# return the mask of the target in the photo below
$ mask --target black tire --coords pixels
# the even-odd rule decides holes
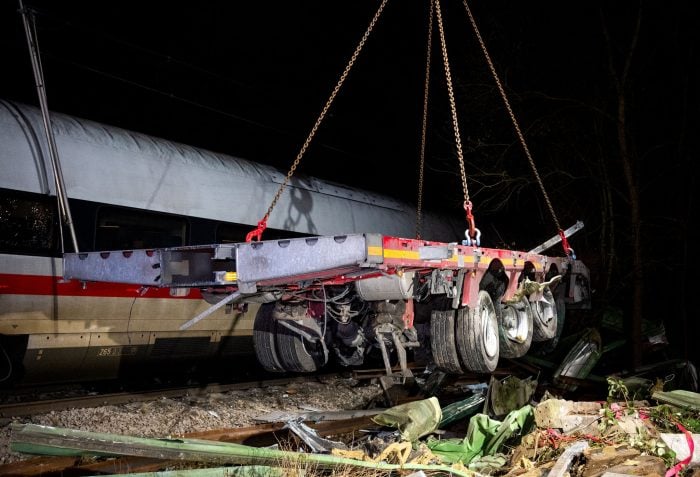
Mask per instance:
[[[489,294],[485,290],[480,290],[476,306],[457,309],[456,324],[456,344],[462,364],[470,371],[480,373],[490,373],[497,367],[499,356],[499,327],[493,302]]]
[[[431,311],[430,330],[430,343],[433,360],[437,368],[445,373],[462,374],[463,370],[460,364],[458,355],[455,344],[455,311],[450,309],[445,311],[435,310]]]
[[[298,329],[304,333],[314,337],[318,337],[317,328],[317,324],[313,318],[305,318],[301,320],[284,320],[284,323],[277,323],[277,348],[279,359],[285,369],[292,372],[307,373],[312,373],[318,371],[326,364],[327,358],[322,344],[319,339],[312,341],[293,330]]]
[[[280,362],[276,347],[276,341],[275,337],[277,330],[276,320],[272,316],[275,306],[275,302],[261,305],[255,317],[253,331],[253,343],[256,356],[258,361],[266,371],[281,373],[286,371]]]
[[[533,319],[534,323],[532,340],[538,342],[546,341],[555,337],[557,330],[557,309],[555,300],[551,291],[548,287],[542,293],[541,298],[531,303],[531,307],[533,312]]]
[[[528,300],[524,297],[519,303],[501,305],[498,316],[499,332],[499,356],[506,358],[517,358],[525,355],[530,348],[533,336],[534,320],[532,311]]]

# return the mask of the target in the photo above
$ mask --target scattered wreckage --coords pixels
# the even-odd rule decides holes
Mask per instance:
[[[227,429],[188,435],[153,439],[27,424],[13,424],[12,449],[18,452],[56,457],[54,471],[63,464],[64,475],[83,475],[87,472],[117,475],[181,476],[344,475],[451,475],[455,476],[496,475],[538,477],[642,475],[672,477],[700,464],[700,433],[700,394],[684,390],[660,391],[647,386],[643,395],[629,390],[625,383],[635,381],[609,377],[607,400],[575,402],[545,393],[537,403],[533,398],[538,385],[537,380],[510,375],[500,380],[493,378],[487,386],[462,385],[436,396],[420,397],[391,407],[360,410],[353,414],[346,411],[277,416],[283,420],[241,429]],[[33,460],[0,466],[1,475],[26,475],[16,470],[33,464]],[[253,437],[258,437],[258,445],[246,443]],[[51,460],[41,460],[41,465],[50,466]]]

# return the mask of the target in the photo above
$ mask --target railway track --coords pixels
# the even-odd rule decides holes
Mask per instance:
[[[12,402],[5,402],[10,395],[0,396],[0,418],[9,418],[35,415],[75,408],[84,408],[152,401],[164,398],[175,398],[187,396],[202,396],[213,393],[221,393],[276,386],[285,386],[295,383],[303,383],[311,381],[320,381],[336,378],[348,373],[330,372],[331,373],[264,379],[250,379],[229,383],[199,383],[191,385],[172,385],[150,386],[146,389],[111,392],[102,392],[86,389],[78,390],[68,387],[44,387],[25,392],[27,397],[12,395]],[[359,381],[379,379],[386,374],[385,369],[364,368],[352,370],[352,378]],[[476,375],[461,375],[457,382],[479,382],[484,376]],[[515,372],[511,367],[494,370],[493,375],[507,375]],[[409,368],[417,375],[425,369],[413,363],[409,363]],[[32,398],[31,395],[42,395],[42,398]],[[63,398],[61,394],[72,394]],[[397,372],[401,369],[396,367],[393,371]]]
[[[7,399],[25,399],[21,402],[1,403],[0,410],[4,423],[0,437],[0,475],[28,476],[43,475],[69,476],[150,471],[166,468],[171,464],[182,467],[182,462],[164,462],[160,459],[132,457],[102,460],[59,457],[31,457],[24,454],[21,459],[10,451],[12,435],[9,431],[11,423],[23,422],[76,429],[86,427],[92,431],[150,436],[172,436],[243,443],[256,446],[267,446],[291,437],[284,421],[291,416],[305,416],[309,419],[322,422],[309,424],[320,432],[331,434],[351,432],[370,424],[369,416],[379,410],[371,405],[378,386],[363,386],[362,381],[369,381],[376,370],[364,370],[357,376],[333,371],[316,375],[274,377],[262,376],[234,383],[166,387],[94,394],[78,396],[76,387],[62,389],[72,395],[59,398],[62,388],[57,386],[31,389],[32,394],[42,392],[51,399],[26,400],[24,396],[3,395]]]
[[[350,376],[347,371],[330,370],[328,373],[311,375],[275,377],[254,375],[219,377],[218,382],[209,383],[205,380],[197,380],[195,384],[185,384],[181,381],[166,381],[167,384],[139,384],[135,381],[127,381],[110,386],[104,383],[93,385],[49,385],[0,391],[0,418],[9,418],[35,415],[75,408],[84,408],[152,401],[163,398],[175,398],[194,395],[203,396],[212,393],[221,393],[274,386],[284,386],[295,383],[301,383],[335,378],[344,375]],[[385,369],[364,368],[353,370],[351,375],[353,379],[360,381],[376,379],[385,375]],[[416,374],[424,369],[413,363],[409,363],[409,368]],[[396,367],[393,371],[397,372],[401,369]],[[119,384],[119,391],[114,390]]]
[[[74,408],[82,408],[133,403],[151,401],[163,398],[173,398],[191,395],[205,395],[211,393],[223,393],[231,391],[278,386],[284,386],[295,383],[303,383],[312,380],[328,379],[339,376],[337,373],[310,376],[277,378],[278,379],[256,380],[225,384],[212,383],[214,384],[158,388],[139,391],[129,391],[92,394],[60,398],[25,400],[27,401],[0,404],[0,417],[8,418],[34,415]]]

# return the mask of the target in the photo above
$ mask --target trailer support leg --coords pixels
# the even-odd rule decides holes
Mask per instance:
[[[239,292],[234,292],[214,305],[213,305],[206,310],[180,326],[179,330],[184,330],[192,326],[227,304],[235,301],[242,297],[243,293]]]

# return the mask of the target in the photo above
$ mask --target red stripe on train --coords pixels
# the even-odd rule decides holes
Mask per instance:
[[[45,295],[99,297],[131,297],[189,299],[202,299],[200,291],[193,288],[186,297],[171,297],[169,288],[144,287],[137,285],[102,282],[81,282],[77,280],[65,280],[59,276],[8,274],[0,274],[0,294]]]

